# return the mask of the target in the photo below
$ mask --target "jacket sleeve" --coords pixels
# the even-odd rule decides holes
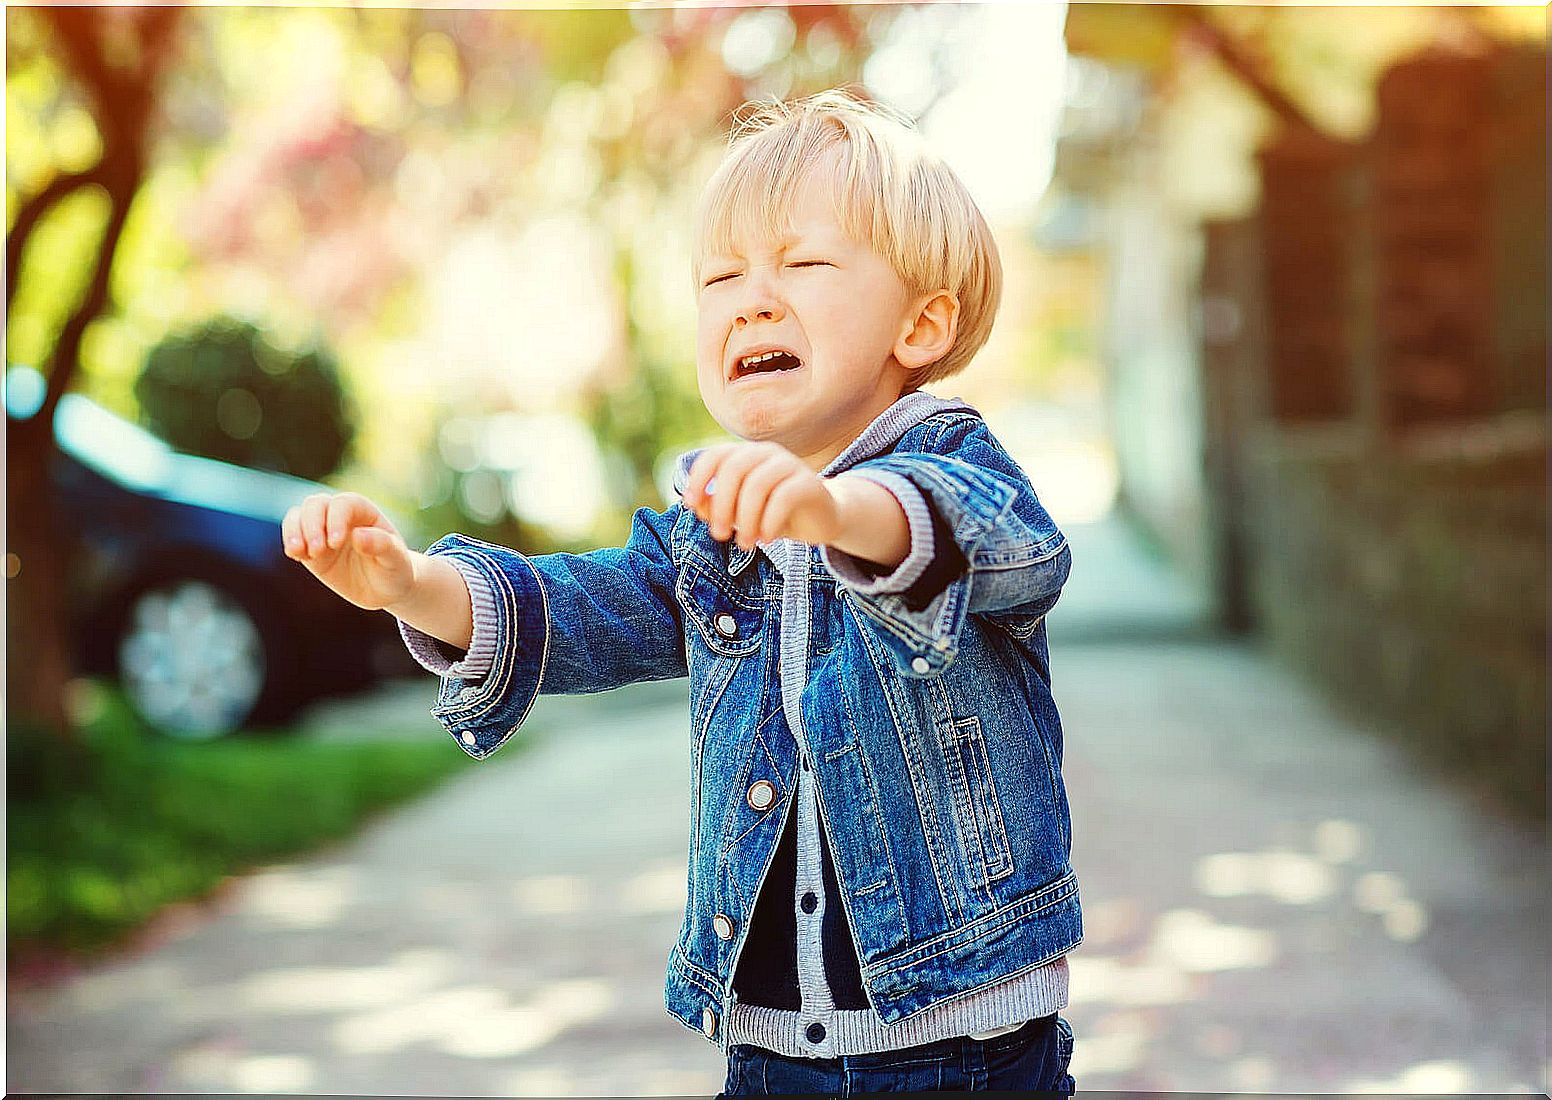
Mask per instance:
[[[579,554],[559,553],[533,556],[457,533],[445,534],[424,552],[447,557],[468,578],[476,625],[469,653],[460,660],[455,649],[401,623],[406,642],[422,664],[443,677],[431,713],[473,758],[484,759],[501,747],[521,727],[538,693],[594,693],[639,681],[687,675],[682,619],[675,593],[677,570],[670,551],[670,534],[682,511],[677,503],[664,513],[638,508],[627,544]],[[476,658],[488,646],[488,667]],[[489,603],[481,600],[481,589],[489,590]]]
[[[1045,510],[1027,477],[976,416],[954,418],[925,437],[920,450],[903,449],[859,463],[853,471],[877,479],[900,498],[911,526],[913,549],[892,584],[888,577],[867,581],[856,574],[855,560],[827,546],[821,552],[826,563],[871,622],[904,676],[934,676],[955,658],[966,617],[973,613],[1001,623],[1023,637],[1056,603],[1071,566],[1071,553],[1065,537]],[[936,549],[922,559],[929,563],[913,576],[903,571],[928,529]],[[924,506],[918,510],[909,501],[911,492],[919,494]]]

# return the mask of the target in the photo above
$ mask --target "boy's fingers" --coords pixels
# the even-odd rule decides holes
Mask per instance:
[[[743,483],[750,470],[768,457],[754,448],[744,448],[731,454],[719,465],[716,476],[716,490],[711,499],[709,525],[715,538],[724,539],[731,537],[733,522],[743,490]]]
[[[728,455],[718,466],[715,478],[716,491],[703,506],[703,516],[714,537],[721,539],[727,537],[722,533],[731,521],[731,514],[737,500],[738,484],[742,474],[736,467],[737,455]]]
[[[381,557],[393,547],[393,536],[379,528],[355,528],[351,533],[351,543],[360,551],[373,557]]]
[[[326,533],[329,546],[335,548],[342,546],[348,533],[353,525],[371,523],[375,516],[370,502],[359,494],[346,492],[335,495],[329,499],[326,512]]]
[[[802,482],[796,479],[788,479],[774,488],[766,502],[761,521],[761,538],[768,541],[780,536],[780,532],[785,531],[790,523],[793,510],[798,497]]]
[[[302,502],[300,515],[301,533],[308,553],[315,554],[326,548],[324,522],[329,498],[327,494],[318,493],[310,495]]]
[[[296,534],[296,508],[292,507],[284,514],[282,522],[282,539],[284,551],[290,556],[299,548],[299,541]]]
[[[697,458],[691,468],[684,495],[685,502],[699,513],[705,497],[707,485],[715,475],[720,464],[733,450],[738,444],[721,444],[706,448]]]
[[[738,533],[740,545],[747,549],[751,548],[761,539],[762,517],[769,497],[774,489],[794,472],[785,462],[767,459],[744,476],[738,498],[734,525]]]

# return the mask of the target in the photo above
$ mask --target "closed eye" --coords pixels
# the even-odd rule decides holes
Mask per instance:
[[[796,261],[789,264],[790,267],[805,267],[828,266],[835,266],[828,261],[820,260],[809,260],[807,261]]]
[[[703,285],[707,287],[734,277],[739,273],[734,272],[718,276],[708,280]]]

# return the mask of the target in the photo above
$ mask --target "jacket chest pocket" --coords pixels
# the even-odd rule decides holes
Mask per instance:
[[[684,610],[687,623],[713,653],[726,657],[747,657],[760,649],[765,617],[765,602],[762,597],[741,592],[731,579],[718,574],[691,558],[681,570],[676,583],[676,597]]]

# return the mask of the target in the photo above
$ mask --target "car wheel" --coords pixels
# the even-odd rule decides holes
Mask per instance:
[[[170,736],[184,740],[209,740],[230,734],[256,713],[275,686],[274,647],[267,643],[264,625],[247,603],[215,582],[186,577],[157,581],[136,592],[126,608],[117,651],[118,678],[130,702],[147,721]]]

